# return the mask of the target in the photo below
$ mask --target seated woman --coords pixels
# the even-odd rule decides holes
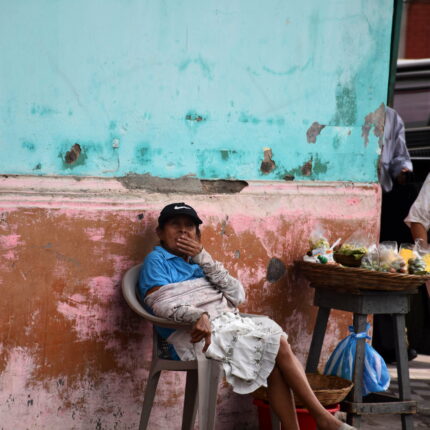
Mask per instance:
[[[202,222],[193,208],[183,203],[167,205],[161,212],[156,231],[161,243],[146,257],[139,277],[139,289],[145,303],[156,315],[177,321],[193,323],[191,330],[180,329],[168,334],[167,341],[172,344],[181,360],[193,360],[199,354],[198,343],[206,357],[221,361],[228,381],[236,392],[242,394],[251,393],[262,385],[268,387],[268,397],[271,405],[286,429],[299,429],[292,390],[300,397],[321,430],[345,430],[353,427],[342,423],[325,409],[316,398],[308,382],[301,364],[293,353],[282,328],[267,317],[242,317],[236,307],[245,301],[244,287],[218,262],[214,261],[208,252],[201,247],[199,226]]]

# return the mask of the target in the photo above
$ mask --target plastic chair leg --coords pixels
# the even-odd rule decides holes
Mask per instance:
[[[198,377],[197,370],[188,370],[187,372],[185,392],[184,403],[183,415],[182,426],[182,430],[193,430],[197,409],[198,402],[197,397]]]
[[[157,387],[161,372],[159,369],[154,372],[152,368],[151,370],[148,379],[145,391],[144,398],[139,426],[139,430],[146,430],[148,424],[151,411]]]
[[[221,371],[221,363],[217,361],[199,358],[198,361],[198,397],[199,405],[198,409],[199,415],[199,430],[213,430],[215,427],[215,422],[216,404],[218,388]]]

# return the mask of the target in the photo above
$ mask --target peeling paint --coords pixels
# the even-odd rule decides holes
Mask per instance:
[[[83,23],[80,33],[66,32],[67,26],[56,26],[59,15],[67,21],[81,11],[85,0],[75,0],[72,5],[46,6],[43,17],[35,4],[22,11],[16,2],[6,12],[6,24],[1,29],[11,42],[1,53],[1,72],[4,79],[0,103],[0,126],[4,151],[11,155],[0,160],[0,171],[6,174],[69,175],[103,177],[121,177],[129,173],[149,174],[155,177],[180,178],[191,174],[203,179],[282,180],[288,172],[301,166],[309,157],[308,140],[317,143],[311,155],[324,159],[334,146],[317,144],[323,136],[325,143],[332,142],[337,128],[351,127],[355,130],[349,138],[344,136],[342,150],[332,154],[327,171],[312,179],[376,182],[375,150],[363,151],[358,130],[367,114],[375,109],[386,97],[392,4],[375,10],[365,6],[366,0],[358,0],[352,11],[348,4],[332,6],[322,9],[314,2],[298,5],[292,12],[285,3],[270,0],[271,4],[260,14],[258,6],[246,8],[247,19],[237,12],[233,2],[215,10],[206,3],[201,10],[189,2],[165,8],[162,3],[152,0],[147,13],[143,14],[138,0],[122,0],[105,5],[104,13],[112,31],[106,32],[92,25],[98,12],[93,8],[81,17]],[[269,146],[276,158],[276,168],[268,173],[262,173],[260,150]],[[81,155],[74,161],[74,152],[64,160],[74,142],[81,144]],[[139,40],[139,54],[130,60],[130,50],[122,47],[134,45]],[[167,33],[157,31],[160,21],[171,23]],[[309,129],[314,120],[328,128],[321,131]],[[64,48],[74,44],[80,47],[63,57]],[[24,17],[16,26],[8,15]],[[23,74],[36,63],[35,76]],[[334,32],[339,35],[331,44],[325,39]],[[23,55],[16,55],[18,45],[26,50]],[[345,159],[350,155],[350,163],[345,170]],[[21,146],[24,140],[35,148]],[[287,15],[291,25],[282,23]],[[205,19],[189,19],[197,14]],[[138,20],[131,17],[142,17],[144,25]],[[301,52],[299,56],[284,53]],[[214,29],[215,38],[207,28]],[[298,37],[302,32],[310,37]],[[296,178],[307,179],[299,173]],[[78,64],[80,73],[74,73]]]
[[[375,111],[368,114],[365,118],[364,123],[362,127],[362,138],[363,136],[365,146],[367,146],[369,141],[369,134],[373,126],[373,132],[375,136],[379,138],[378,140],[379,148],[382,148],[383,144],[384,125],[385,119],[385,105],[382,103]]]
[[[77,143],[76,143],[71,147],[70,151],[67,152],[64,159],[65,163],[70,164],[72,164],[76,162],[79,158],[81,154],[81,146]]]
[[[301,168],[301,172],[303,176],[311,176],[312,172],[312,157],[311,159],[304,163],[302,167]]]
[[[192,121],[199,122],[206,121],[207,118],[195,112],[188,112],[185,117],[186,120],[188,121]]]
[[[320,124],[317,122],[313,122],[311,126],[309,128],[306,133],[308,143],[316,143],[316,137],[320,134],[321,130],[326,126],[322,124]]]
[[[272,159],[272,150],[269,148],[265,148],[264,151],[264,158],[260,166],[260,170],[265,174],[269,173],[275,169],[276,165],[274,161]]]
[[[93,178],[27,178],[0,178],[0,228],[3,240],[0,244],[0,282],[4,299],[0,305],[0,328],[6,335],[0,340],[0,411],[4,428],[13,428],[18,419],[24,428],[95,428],[98,422],[102,428],[137,429],[142,399],[142,389],[145,385],[151,360],[151,325],[132,313],[122,298],[120,283],[125,270],[143,259],[157,241],[154,230],[159,209],[172,200],[172,195],[124,189],[118,181]],[[292,347],[303,363],[306,357],[316,310],[312,305],[312,290],[304,279],[295,277],[290,267],[306,250],[307,238],[318,221],[329,231],[331,242],[339,235],[347,237],[358,228],[376,238],[379,223],[380,191],[377,185],[283,183],[256,181],[237,194],[196,195],[184,193],[181,198],[197,209],[204,222],[202,226],[204,246],[236,276],[243,282],[248,300],[241,311],[271,315],[287,331]],[[149,428],[179,428],[183,403],[184,375],[168,371],[160,380]],[[258,423],[254,408],[247,397],[241,398],[231,393],[231,388],[220,386],[217,422],[223,429],[252,428]],[[345,336],[350,314],[336,313],[329,326],[322,355],[322,363],[340,338]],[[21,182],[23,190],[16,200],[22,207],[12,202],[6,188],[7,183],[16,191]],[[49,205],[43,206],[43,193],[26,193],[33,183],[32,189],[45,190]],[[72,199],[59,187],[67,183]],[[9,261],[2,257],[10,251],[15,252]],[[101,204],[92,205],[90,195]]]

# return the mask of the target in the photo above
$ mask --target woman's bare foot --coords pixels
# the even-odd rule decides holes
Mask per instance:
[[[324,416],[317,420],[317,425],[319,430],[354,430],[355,428],[350,426],[347,424],[343,423],[338,419],[334,416],[328,413],[328,414]]]

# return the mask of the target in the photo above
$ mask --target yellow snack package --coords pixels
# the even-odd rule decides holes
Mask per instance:
[[[405,247],[401,247],[399,253],[400,256],[407,262],[409,259],[414,257],[414,253],[413,250]]]
[[[422,257],[426,265],[426,271],[429,272],[430,272],[430,253],[425,254],[423,257]]]

